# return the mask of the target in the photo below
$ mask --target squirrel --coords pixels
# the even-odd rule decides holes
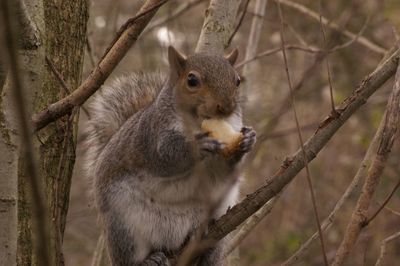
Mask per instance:
[[[196,53],[187,57],[171,46],[168,49],[169,77],[159,73],[151,74],[131,74],[118,79],[108,86],[103,86],[95,95],[90,107],[91,118],[88,122],[87,154],[85,163],[90,177],[94,179],[94,198],[104,227],[108,250],[112,265],[117,266],[169,265],[168,255],[179,251],[193,235],[194,231],[201,225],[221,216],[238,200],[240,170],[238,166],[244,155],[250,151],[256,140],[256,133],[252,128],[243,126],[239,92],[240,78],[233,66],[238,56],[237,48],[227,56],[202,53]],[[227,121],[234,130],[241,133],[241,139],[229,154],[221,153],[225,145],[200,128],[202,121],[211,118]],[[193,265],[223,265],[223,240],[205,252],[196,259]]]

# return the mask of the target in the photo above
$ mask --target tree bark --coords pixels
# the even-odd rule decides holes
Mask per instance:
[[[49,219],[48,233],[49,239],[50,265],[63,265],[62,244],[69,201],[69,192],[75,157],[76,136],[78,113],[75,109],[72,114],[43,129],[38,135],[39,162],[39,169],[45,189],[46,206],[48,211]],[[43,0],[43,9],[41,17],[28,8],[28,14],[35,14],[38,20],[43,20],[45,25],[41,30],[45,55],[58,71],[70,89],[77,88],[81,81],[81,77],[86,36],[86,25],[88,17],[88,6],[86,0],[57,1],[53,0]],[[31,228],[32,221],[27,188],[22,175],[19,181],[19,222],[18,265],[33,265],[37,263],[33,252],[32,239],[33,230]],[[46,107],[49,103],[54,102],[65,96],[66,92],[55,75],[42,57],[40,64],[41,69],[41,83],[32,98],[34,113]],[[27,6],[33,5],[27,2]]]
[[[18,212],[20,207],[18,195],[18,182],[20,178],[21,170],[20,140],[17,131],[19,127],[17,110],[13,95],[14,85],[11,81],[10,76],[6,78],[6,73],[8,62],[2,59],[9,57],[3,54],[1,63],[0,84],[0,157],[0,257],[0,265],[16,265],[17,261],[18,244],[18,232],[20,232],[18,226]],[[28,100],[26,106],[30,111],[32,108],[32,95],[38,92],[38,88],[40,88],[40,77],[44,60],[43,46],[42,48],[38,29],[43,30],[44,26],[42,19],[43,17],[43,8],[41,0],[32,0],[26,4],[19,1],[6,3],[3,2],[2,9],[2,20],[0,28],[2,34],[5,32],[5,24],[6,17],[4,12],[12,12],[9,17],[17,17],[14,25],[19,27],[20,32],[29,32],[29,38],[19,36],[18,40],[19,50],[20,70],[24,77],[22,81],[25,85],[24,94]],[[26,16],[20,17],[27,12],[34,14],[32,19],[35,23],[35,27],[29,29],[28,24],[24,23],[29,19]],[[4,42],[7,36],[1,36],[0,42]],[[7,47],[5,41],[0,47]],[[6,50],[2,48],[0,53]]]
[[[240,4],[240,0],[211,0],[208,8],[205,13],[205,19],[196,49],[196,52],[203,52],[208,53],[223,54],[224,50],[228,44],[229,38],[232,31],[238,9]]]

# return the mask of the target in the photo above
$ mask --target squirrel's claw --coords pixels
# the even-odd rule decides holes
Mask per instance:
[[[249,127],[243,127],[241,130],[243,136],[238,146],[238,151],[242,153],[246,153],[250,151],[256,141],[256,133],[253,128]]]

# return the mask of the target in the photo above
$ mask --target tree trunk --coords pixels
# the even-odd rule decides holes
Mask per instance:
[[[0,265],[16,265],[17,261],[17,242],[19,229],[18,226],[18,211],[20,207],[18,195],[18,182],[20,174],[20,156],[18,128],[18,116],[16,110],[16,104],[12,95],[14,87],[9,76],[7,76],[7,62],[3,59],[8,57],[3,54],[0,64],[0,141],[0,248]],[[17,17],[18,19],[14,24],[19,26],[19,31],[29,33],[29,37],[20,35],[18,39],[19,51],[19,57],[25,90],[24,93],[28,100],[28,109],[32,110],[32,95],[38,92],[41,85],[40,81],[44,59],[44,51],[40,43],[39,30],[44,30],[43,17],[43,10],[41,0],[33,0],[26,4],[18,1],[9,1],[9,3],[3,3],[3,15],[7,12],[13,11],[8,17]],[[35,16],[32,19],[36,24],[34,28],[25,23],[27,18],[25,13],[20,11],[28,11]],[[0,28],[1,32],[5,33],[5,23],[6,16],[4,16]],[[10,4],[14,4],[12,10],[9,10]],[[5,41],[5,36],[2,36],[1,41]],[[6,43],[1,43],[2,47]],[[24,18],[20,17],[24,14]]]
[[[41,30],[46,58],[42,63],[41,83],[33,98],[33,111],[36,112],[65,96],[68,92],[62,85],[56,74],[52,71],[50,65],[53,65],[67,85],[69,90],[75,89],[79,84],[81,80],[86,33],[86,25],[88,17],[88,6],[86,0],[57,1],[53,0],[43,0],[43,18],[46,30]],[[69,201],[69,192],[73,167],[75,160],[75,153],[78,112],[74,110],[71,114],[46,127],[37,134],[39,141],[38,147],[39,151],[39,168],[45,189],[46,205],[48,209],[49,221],[48,231],[49,235],[50,265],[63,265],[62,244]],[[19,179],[19,226],[18,253],[18,265],[35,265],[37,260],[33,257],[31,218],[27,196],[28,192],[23,178]],[[28,10],[28,14],[35,14],[32,10]]]

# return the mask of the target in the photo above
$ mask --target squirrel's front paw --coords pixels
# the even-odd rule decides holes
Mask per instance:
[[[203,157],[218,153],[219,152],[223,149],[225,145],[217,140],[213,138],[209,137],[209,133],[200,133],[196,135],[196,140],[197,140],[200,152],[200,155]]]
[[[249,152],[252,148],[254,144],[256,141],[256,133],[254,129],[250,127],[242,127],[241,132],[243,135],[243,136],[237,147],[237,151],[243,153],[243,154]]]
[[[230,158],[229,162],[233,165],[235,165],[241,160],[243,156],[251,150],[253,146],[256,141],[256,132],[250,127],[244,127],[240,130],[243,136],[230,157],[228,158]]]
[[[140,264],[142,266],[170,266],[169,260],[168,259],[166,255],[162,252],[155,252],[153,253],[152,253],[147,257],[145,261]]]

